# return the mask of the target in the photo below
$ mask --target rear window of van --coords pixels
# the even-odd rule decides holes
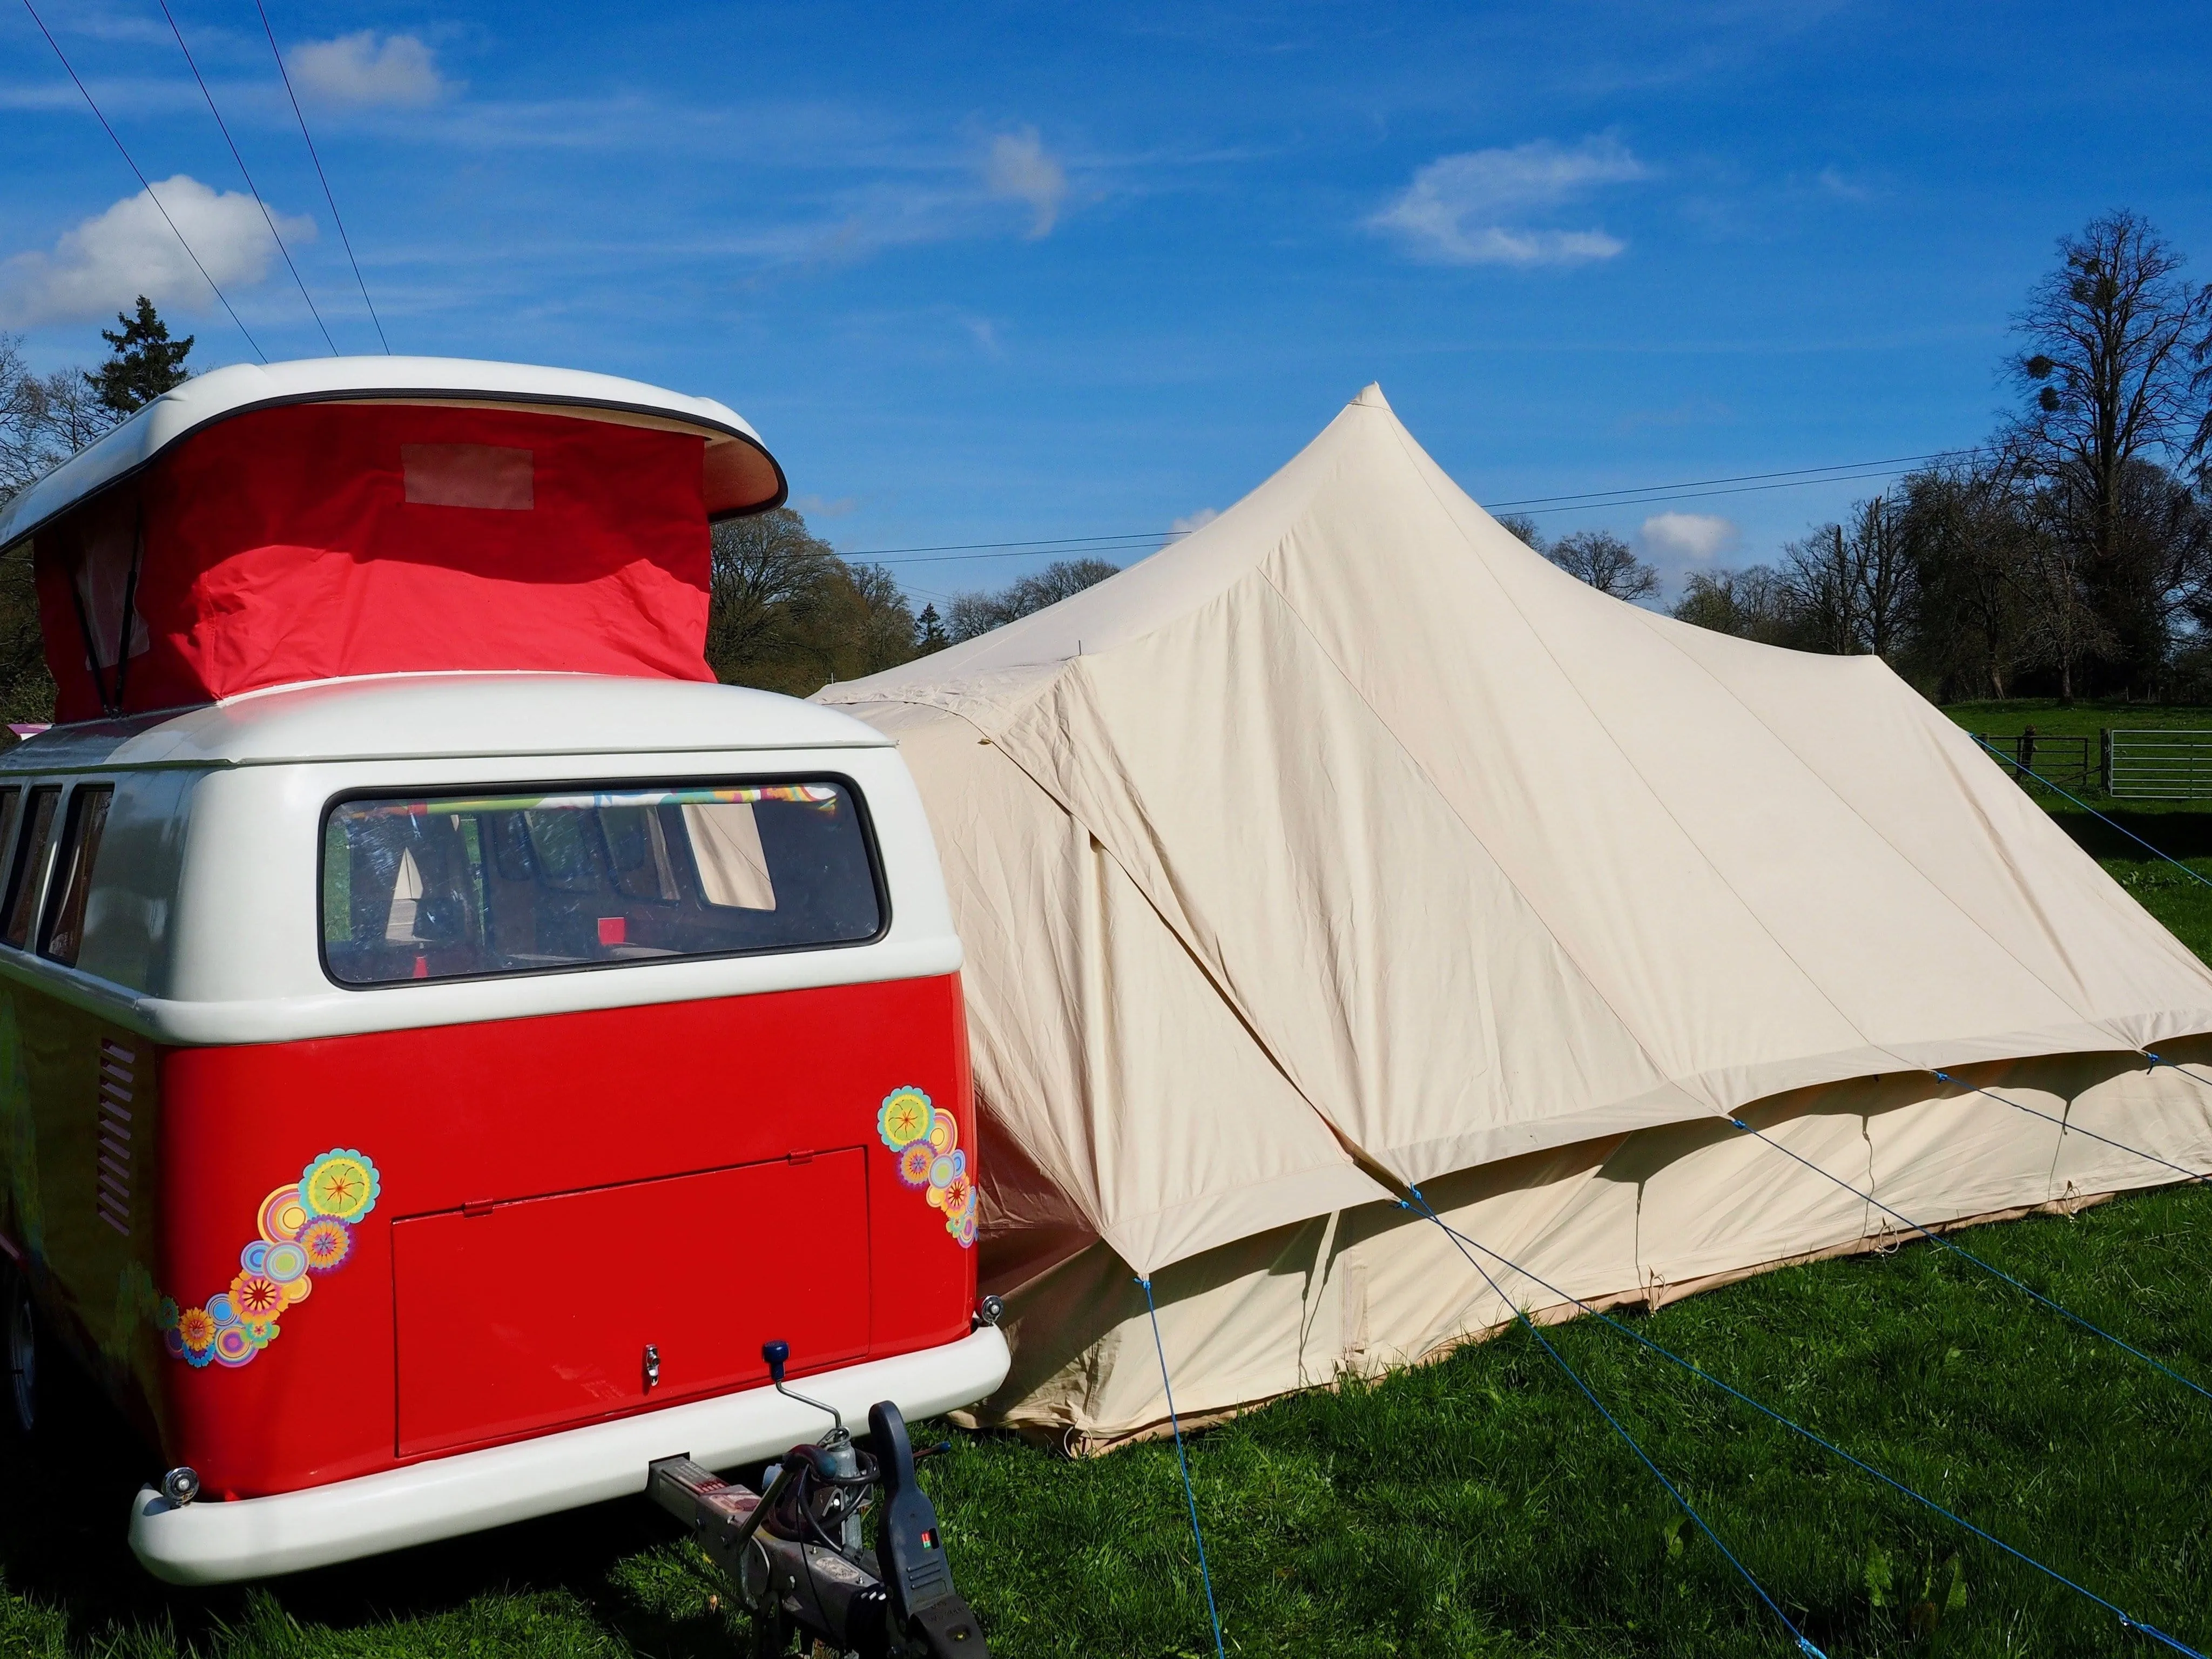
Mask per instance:
[[[325,818],[321,874],[324,959],[332,979],[354,987],[861,944],[882,933],[887,913],[868,826],[856,791],[838,779],[690,785],[559,786],[550,789],[352,799],[334,804]]]

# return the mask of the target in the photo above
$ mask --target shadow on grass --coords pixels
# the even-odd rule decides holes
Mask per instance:
[[[293,1649],[394,1651],[475,1650],[486,1638],[502,1652],[641,1654],[657,1659],[727,1659],[741,1630],[707,1600],[722,1588],[663,1515],[641,1498],[601,1504],[446,1542],[254,1584],[192,1588],[160,1583],[140,1566],[126,1544],[129,1504],[153,1465],[132,1432],[80,1376],[64,1374],[36,1447],[9,1446],[0,1472],[12,1498],[0,1506],[0,1613],[14,1601],[18,1619],[0,1618],[0,1650],[139,1655],[258,1653]]]

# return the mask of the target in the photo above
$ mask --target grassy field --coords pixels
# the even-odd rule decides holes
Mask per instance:
[[[1514,1334],[1372,1386],[1289,1400],[1193,1440],[1192,1463],[1231,1650],[1245,1655],[1785,1655],[1784,1632],[1532,1342]],[[2147,1620],[2199,1647],[2212,1638],[2211,1403],[2033,1307],[1930,1246],[1777,1273],[1636,1319],[1637,1328],[1844,1444]],[[189,1594],[154,1585],[127,1556],[120,1521],[143,1468],[89,1405],[71,1402],[64,1455],[7,1470],[0,1504],[0,1654],[339,1659],[339,1656],[716,1656],[744,1638],[703,1564],[641,1499],[259,1587]],[[2099,1610],[1588,1320],[1550,1334],[1809,1636],[1832,1656],[2124,1654],[2165,1652]],[[1197,1655],[1212,1651],[1172,1449],[1155,1444],[1073,1464],[1009,1437],[954,1436],[954,1450],[927,1466],[959,1576],[1001,1656]],[[2191,1188],[1968,1234],[1967,1246],[2197,1377],[2212,1378],[2212,1193]],[[2201,954],[2212,956],[2212,891],[2060,802],[2060,822]],[[2132,811],[2129,826],[2212,873],[2212,814]],[[2045,708],[1958,711],[1978,730],[2058,729]]]

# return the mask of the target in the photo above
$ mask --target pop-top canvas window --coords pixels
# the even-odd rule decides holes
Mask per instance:
[[[357,799],[336,805],[326,820],[322,869],[323,950],[331,975],[343,984],[368,985],[862,943],[880,933],[884,920],[872,851],[855,794],[841,781],[805,781],[702,786],[564,787],[553,792]]]

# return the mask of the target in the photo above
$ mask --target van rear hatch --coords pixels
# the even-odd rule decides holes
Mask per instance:
[[[788,1341],[795,1371],[862,1358],[868,1340],[868,1241],[864,1153],[855,1147],[621,1185],[479,1203],[396,1221],[392,1228],[398,1373],[397,1454],[404,1457],[546,1430],[764,1382],[763,1342]]]

